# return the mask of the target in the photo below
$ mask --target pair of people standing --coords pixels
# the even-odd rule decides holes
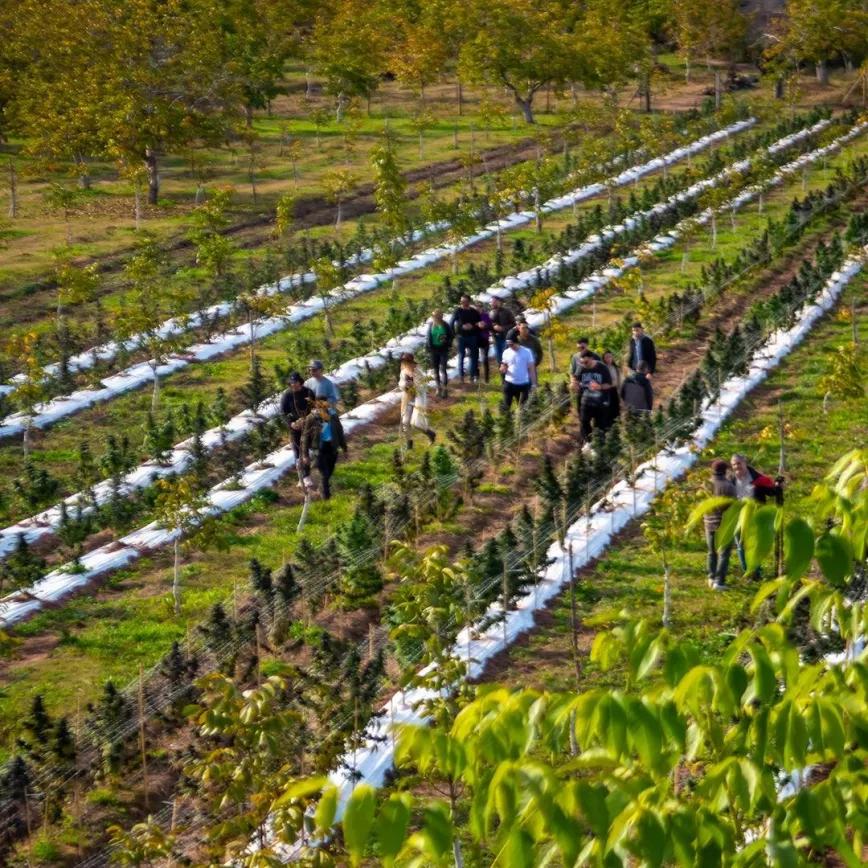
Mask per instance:
[[[752,499],[764,504],[772,497],[779,506],[783,501],[783,480],[780,476],[775,480],[757,470],[749,464],[745,455],[736,452],[728,463],[720,458],[712,462],[712,496],[743,500]],[[736,548],[742,570],[748,571],[743,543],[738,534],[726,545],[720,546],[717,536],[726,506],[706,513],[703,518],[707,548],[707,576],[709,586],[715,590],[727,590],[726,580],[732,548]],[[760,578],[760,570],[756,569],[751,577]]]
[[[331,497],[331,482],[340,449],[346,454],[347,444],[337,410],[339,391],[335,383],[326,377],[322,361],[315,359],[309,365],[310,377],[305,382],[299,372],[293,372],[289,377],[289,387],[281,396],[281,411],[290,431],[292,446],[299,470],[300,484],[308,491],[314,487],[310,474],[312,464],[311,453],[316,452],[316,465],[320,475],[323,500]]]

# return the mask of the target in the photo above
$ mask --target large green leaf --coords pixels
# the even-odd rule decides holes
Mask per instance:
[[[774,544],[775,532],[774,528],[777,509],[773,504],[759,507],[745,524],[743,535],[743,542],[748,572],[752,572],[760,567],[763,561],[771,551]]]
[[[376,804],[375,790],[367,784],[359,784],[354,789],[348,801],[342,822],[345,844],[350,855],[352,863],[356,865],[360,863],[369,839],[373,823]]]
[[[720,552],[733,542],[740,515],[746,502],[739,501],[735,501],[725,510],[721,518],[721,522],[715,534],[715,540]]]
[[[794,518],[784,527],[784,554],[785,558],[784,569],[786,577],[794,580],[800,578],[807,571],[814,553],[814,533],[809,524],[803,518]]]
[[[398,793],[392,795],[382,806],[378,814],[375,832],[379,846],[380,854],[387,865],[391,864],[400,851],[405,837],[410,815],[410,807],[411,799],[408,793]]]
[[[690,532],[701,520],[706,515],[710,512],[723,509],[733,503],[733,498],[720,496],[707,498],[701,502],[691,511],[685,528],[685,532]]]
[[[769,656],[765,649],[760,645],[750,646],[749,652],[753,662],[753,676],[754,694],[757,700],[762,703],[769,703],[777,693],[777,681],[773,665]]]
[[[327,833],[333,825],[337,807],[338,795],[338,789],[333,786],[326,789],[323,793],[316,810],[314,818],[317,830],[321,833]]]
[[[853,551],[849,542],[845,537],[827,530],[816,542],[816,558],[825,577],[831,584],[837,587],[841,587],[852,573],[853,567]]]

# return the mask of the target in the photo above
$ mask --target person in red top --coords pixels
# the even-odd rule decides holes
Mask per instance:
[[[772,497],[779,506],[783,501],[783,479],[779,477],[775,479],[761,473],[749,464],[745,455],[737,453],[730,458],[736,497],[740,500],[752,498],[762,504],[766,503]],[[737,552],[743,571],[747,570],[743,541],[737,534],[735,540]],[[761,571],[758,567],[748,578],[761,579]]]

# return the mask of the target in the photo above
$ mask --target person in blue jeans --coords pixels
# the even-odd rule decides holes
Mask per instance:
[[[470,296],[465,294],[461,296],[460,304],[454,312],[451,323],[453,331],[457,336],[457,343],[459,362],[459,374],[461,381],[465,382],[465,356],[470,355],[470,375],[473,382],[478,381],[478,369],[479,325],[481,318],[479,310],[471,304]]]
[[[507,342],[507,335],[515,326],[515,318],[510,310],[504,304],[502,299],[495,296],[491,302],[490,317],[494,341],[497,364],[500,365]]]

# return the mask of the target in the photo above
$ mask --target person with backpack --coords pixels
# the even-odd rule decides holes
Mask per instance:
[[[646,362],[640,361],[635,372],[627,376],[624,380],[620,390],[620,396],[628,412],[651,412],[653,408],[653,386],[648,376],[648,366]]]
[[[320,473],[323,500],[328,500],[331,496],[331,481],[338,458],[339,448],[346,455],[348,449],[342,425],[336,412],[332,412],[328,399],[316,399],[314,409],[305,419],[302,435],[302,448],[309,452],[316,451],[316,466]]]
[[[703,518],[707,549],[707,575],[709,588],[720,591],[727,589],[726,580],[733,543],[732,541],[721,549],[716,538],[726,506],[721,507],[706,513]],[[727,475],[728,467],[726,460],[718,459],[712,462],[712,496],[721,497],[736,498],[736,487]]]
[[[448,362],[454,335],[452,327],[444,320],[442,310],[436,308],[432,314],[432,320],[428,327],[427,343],[435,378],[438,397],[444,398],[448,397]]]

